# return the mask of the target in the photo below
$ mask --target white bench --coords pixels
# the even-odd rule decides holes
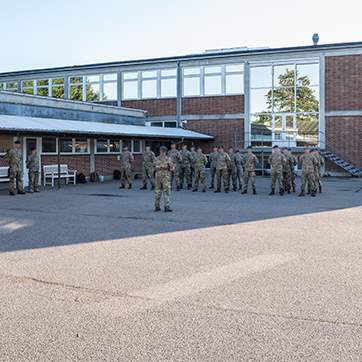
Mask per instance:
[[[0,167],[0,182],[8,182],[9,180],[9,167]]]
[[[59,165],[56,164],[52,165],[44,165],[43,168],[43,182],[45,187],[48,183],[49,178],[50,180],[49,185],[50,183],[53,188],[54,186],[54,180],[58,179],[59,178],[58,173],[58,166]],[[60,166],[60,179],[65,179],[67,185],[69,182],[69,180],[73,180],[73,183],[76,184],[76,176],[77,170],[70,170],[68,169],[68,165],[62,164]]]

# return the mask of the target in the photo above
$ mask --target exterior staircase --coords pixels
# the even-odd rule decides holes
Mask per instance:
[[[357,177],[362,177],[362,169],[359,168],[354,166],[350,163],[342,158],[331,151],[327,149],[325,150],[321,150],[320,152],[322,156],[326,159],[331,161],[342,168],[343,169],[352,176]]]

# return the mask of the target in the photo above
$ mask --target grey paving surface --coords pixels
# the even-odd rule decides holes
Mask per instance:
[[[258,195],[225,194],[180,192],[173,195],[173,214],[153,213],[153,193],[137,190],[119,190],[114,183],[70,186],[58,191],[47,191],[40,194],[10,197],[0,190],[0,361],[106,361],[121,360],[146,361],[362,361],[362,185],[359,179],[327,179],[324,183],[324,192],[316,198],[298,198],[294,195],[268,197],[268,179],[258,179]]]

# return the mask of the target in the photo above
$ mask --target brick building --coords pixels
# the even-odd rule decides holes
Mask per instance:
[[[282,48],[243,48],[208,51],[199,54],[153,59],[127,61],[5,73],[0,73],[0,90],[41,96],[53,99],[67,99],[86,104],[108,105],[142,110],[146,111],[145,124],[152,127],[182,128],[213,136],[214,141],[196,140],[192,142],[202,145],[208,152],[214,144],[244,148],[251,143],[260,157],[265,158],[274,144],[291,147],[296,154],[306,146],[319,146],[329,161],[327,165],[329,172],[347,171],[354,175],[362,165],[362,42],[350,43],[329,44]],[[261,162],[262,167],[269,167],[265,162]]]

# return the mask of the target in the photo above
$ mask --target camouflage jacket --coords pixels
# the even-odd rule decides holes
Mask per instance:
[[[20,171],[22,167],[22,151],[14,148],[11,148],[7,153],[6,157],[8,161],[10,169],[17,171]]]
[[[170,151],[169,149],[167,156],[170,157],[172,162],[177,166],[179,166],[181,162],[181,156],[180,151],[179,151],[175,149],[171,149]]]
[[[315,156],[309,153],[310,154],[303,154],[300,156],[300,160],[302,168],[302,172],[311,173],[313,173],[315,169],[315,165],[317,164],[317,160],[316,160]]]
[[[230,163],[228,167],[230,169],[234,171],[237,169],[237,160],[236,155],[233,151],[233,153],[228,153],[228,154],[230,158]]]
[[[242,156],[240,152],[238,151],[236,152],[235,153],[235,159],[237,168],[241,168],[242,162]]]
[[[145,151],[143,154],[142,158],[142,162],[143,166],[152,166],[155,159],[155,155],[153,151]]]
[[[33,155],[32,154],[28,156],[26,165],[29,170],[30,171],[34,172],[39,171],[39,158],[37,154]]]
[[[195,155],[194,161],[194,165],[195,169],[205,169],[205,167],[208,161],[206,155],[202,153],[201,154],[197,153]]]
[[[255,172],[256,167],[258,163],[258,158],[252,152],[249,156],[248,152],[247,154],[245,154],[243,158],[243,162],[244,170],[248,172]]]
[[[186,150],[182,150],[180,151],[181,159],[181,165],[183,166],[187,166],[192,164],[192,156],[190,151]]]
[[[197,156],[197,152],[195,151],[190,151],[191,157],[191,163],[194,168],[195,165],[196,158]]]
[[[274,152],[269,156],[268,161],[272,169],[278,172],[282,172],[284,167],[286,163],[286,159],[284,155],[282,153],[278,152]]]
[[[120,157],[120,164],[122,168],[131,168],[134,161],[134,158],[131,152],[129,151],[125,151],[127,152],[121,152]]]
[[[162,157],[163,156],[159,156],[155,158],[155,160],[153,164],[155,169],[156,175],[157,176],[165,177],[170,176],[171,172],[174,170],[175,166],[170,157],[166,156]]]
[[[216,167],[216,160],[218,153],[219,152],[212,152],[214,153],[210,153],[209,157],[210,163],[210,167]]]
[[[219,170],[224,170],[230,168],[231,168],[231,160],[229,155],[225,152],[218,152],[216,159],[216,169]]]

